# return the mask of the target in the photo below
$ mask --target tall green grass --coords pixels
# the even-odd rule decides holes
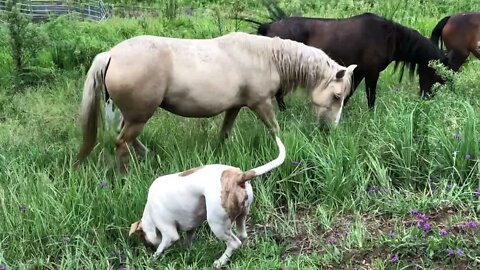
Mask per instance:
[[[480,61],[472,59],[455,78],[454,88],[442,87],[433,100],[419,100],[417,78],[400,82],[390,67],[380,76],[377,104],[373,112],[367,109],[363,83],[358,89],[345,110],[339,127],[328,133],[316,129],[307,96],[301,90],[286,98],[288,111],[276,113],[282,130],[281,137],[287,149],[287,161],[279,168],[253,182],[255,197],[248,223],[249,239],[233,257],[229,267],[233,269],[277,269],[281,264],[293,269],[335,268],[392,269],[418,266],[429,269],[448,268],[475,269],[480,259],[478,230],[470,229],[463,233],[453,233],[452,225],[478,219],[479,200],[474,193],[480,185],[480,149],[478,72]],[[105,132],[84,166],[77,170],[71,167],[82,139],[77,121],[84,75],[94,55],[122,40],[140,34],[151,34],[190,38],[208,38],[219,34],[218,20],[225,31],[233,31],[236,23],[223,17],[214,17],[213,5],[228,5],[222,2],[192,1],[191,5],[204,6],[203,12],[191,17],[182,15],[170,20],[164,18],[112,19],[100,23],[84,22],[65,17],[40,25],[38,30],[47,33],[52,46],[46,47],[37,62],[54,70],[53,79],[26,88],[21,92],[9,91],[11,64],[5,39],[0,39],[0,68],[5,75],[0,93],[0,264],[13,269],[116,269],[126,264],[131,269],[208,269],[226,247],[209,232],[208,226],[202,226],[192,250],[187,250],[180,241],[156,262],[137,239],[127,237],[129,225],[141,216],[149,185],[158,176],[209,163],[231,164],[246,170],[268,161],[277,156],[275,144],[260,121],[247,109],[242,110],[235,124],[232,136],[222,145],[216,140],[223,116],[206,119],[187,119],[159,109],[139,138],[150,150],[144,162],[133,159],[131,171],[123,177],[115,172],[113,132]],[[326,1],[320,4],[315,1],[290,1],[285,8],[316,16],[347,16],[363,11],[388,12],[405,2],[381,4],[375,1]],[[458,11],[477,2],[460,1],[453,3],[427,1],[433,5],[424,16],[425,7],[411,1],[395,13],[398,19],[426,34],[445,13]],[[426,234],[416,227],[417,218],[409,213],[414,208],[430,215],[431,231]],[[447,248],[463,249],[464,254],[448,256]],[[245,8],[262,13],[260,5],[253,3]],[[439,236],[440,229],[449,229],[448,236]],[[240,30],[251,31],[246,24],[239,24]],[[397,254],[399,262],[390,261]]]

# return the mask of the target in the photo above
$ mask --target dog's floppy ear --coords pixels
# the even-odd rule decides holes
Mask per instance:
[[[132,223],[130,227],[129,236],[130,236],[135,233],[141,231],[142,229],[140,221],[138,221],[133,223]]]

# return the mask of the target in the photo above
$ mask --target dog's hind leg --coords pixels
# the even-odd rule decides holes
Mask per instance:
[[[242,243],[247,239],[246,222],[247,212],[245,212],[243,213],[237,217],[236,222],[236,227],[237,233],[239,238]]]
[[[168,248],[175,242],[179,239],[178,231],[173,227],[162,227],[164,228],[160,228],[160,233],[161,231],[162,238],[161,242],[156,251],[154,254],[154,257],[158,257]]]
[[[208,219],[209,225],[212,231],[216,236],[218,238],[226,242],[227,247],[221,257],[214,262],[213,267],[216,268],[220,268],[225,265],[231,256],[232,256],[233,252],[241,246],[241,242],[233,233],[231,229],[231,221],[228,219],[224,220],[224,222],[217,220]]]

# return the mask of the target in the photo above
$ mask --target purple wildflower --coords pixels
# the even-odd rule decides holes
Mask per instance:
[[[475,193],[474,191],[474,196],[478,198],[480,198],[480,189],[479,187]]]
[[[66,244],[70,241],[70,238],[67,236],[66,235],[63,239],[63,243]]]
[[[377,191],[377,187],[375,186],[371,187],[370,187],[368,191],[369,194],[375,193]]]
[[[383,188],[382,190],[384,193],[388,193],[389,191],[389,189],[388,188]]]
[[[107,187],[108,186],[108,182],[106,181],[102,181],[99,183],[99,187],[102,188],[102,189]]]
[[[464,253],[465,252],[461,249],[458,249],[457,252],[458,255],[463,255]]]
[[[29,210],[27,206],[22,206],[20,207],[19,208],[20,212],[22,212],[24,214]]]
[[[391,262],[394,263],[398,262],[399,258],[398,255],[393,255],[391,258]]]
[[[450,257],[450,255],[454,255],[455,251],[453,249],[449,248],[447,249],[447,253]]]
[[[128,270],[127,266],[123,266],[119,268],[117,269],[119,270]]]
[[[469,221],[468,224],[469,227],[473,229],[478,228],[479,225],[477,221]]]
[[[0,270],[7,270],[9,269],[5,266],[0,266]]]
[[[425,222],[423,219],[421,219],[417,221],[417,225],[415,226],[419,227],[423,226]]]
[[[301,165],[304,163],[301,161],[292,161],[291,164],[296,166]]]
[[[430,224],[429,223],[425,223],[423,226],[423,231],[425,232],[429,232],[431,228],[430,229]]]
[[[394,238],[395,237],[395,233],[391,232],[389,235],[390,238]]]
[[[470,160],[471,159],[471,155],[470,154],[466,154],[465,158],[466,160]]]
[[[328,244],[331,244],[332,245],[337,243],[336,236],[333,237],[326,240],[327,245]]]
[[[414,209],[413,209],[409,212],[412,214],[416,215],[420,212],[418,210]]]
[[[448,234],[448,231],[443,229],[441,230],[440,230],[439,234],[442,236],[444,236]]]

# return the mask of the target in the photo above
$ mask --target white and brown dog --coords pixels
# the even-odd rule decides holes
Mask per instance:
[[[249,181],[253,178],[264,174],[281,165],[285,159],[285,147],[279,138],[275,137],[280,152],[276,159],[264,165],[245,172],[235,167],[219,164],[208,165],[187,170],[181,173],[170,174],[157,178],[150,187],[142,218],[131,225],[129,234],[138,233],[141,237],[143,242],[156,250],[154,257],[158,256],[166,249],[179,239],[178,230],[186,232],[186,242],[190,247],[196,228],[207,219],[210,228],[217,237],[226,242],[226,250],[219,259],[214,262],[213,266],[217,268],[224,266],[234,251],[238,249],[247,236],[245,225],[246,218],[253,199],[252,187]],[[232,222],[236,223],[238,238],[232,232]]]

